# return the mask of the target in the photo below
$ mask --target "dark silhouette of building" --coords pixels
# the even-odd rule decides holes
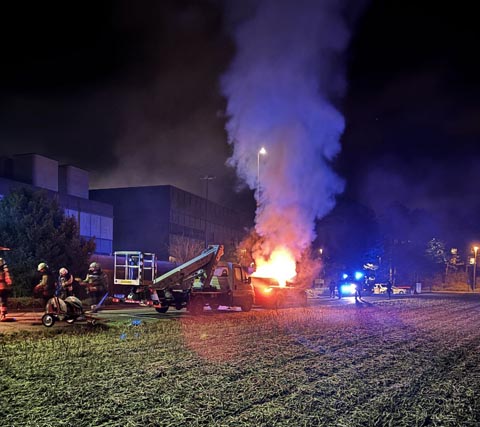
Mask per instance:
[[[232,209],[225,207],[201,197],[170,185],[153,186],[120,188],[90,190],[90,199],[112,205],[114,209],[114,243],[113,250],[136,250],[156,253],[159,259],[168,259],[170,254],[170,246],[177,236],[202,244],[224,244],[227,250],[235,247],[244,236],[249,219],[244,215]]]

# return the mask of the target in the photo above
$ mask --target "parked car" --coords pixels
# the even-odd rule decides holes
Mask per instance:
[[[378,283],[374,285],[373,292],[375,294],[386,294],[387,292],[387,287],[382,283]],[[407,289],[400,287],[392,286],[392,294],[407,294]]]

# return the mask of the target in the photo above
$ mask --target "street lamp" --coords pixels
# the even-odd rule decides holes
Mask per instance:
[[[477,259],[477,255],[479,247],[477,246],[475,246],[473,247],[474,251],[474,257],[473,276],[473,291],[477,290],[476,289],[476,273]]]
[[[266,149],[263,147],[261,147],[257,154],[257,197],[259,200],[260,196],[260,155],[266,155],[267,153]]]
[[[204,230],[205,248],[209,247],[208,246],[207,231],[208,207],[208,195],[209,181],[210,181],[216,178],[215,176],[207,175],[201,178],[201,180],[206,180],[206,192],[205,213],[205,225]]]

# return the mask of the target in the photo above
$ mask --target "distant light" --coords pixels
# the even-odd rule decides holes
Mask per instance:
[[[360,280],[363,276],[364,278],[364,274],[361,272],[355,272],[355,278],[356,280]]]
[[[264,148],[266,147],[261,147],[260,151],[259,149],[259,154],[262,155],[266,155],[267,153],[266,149]]]
[[[348,278],[348,274],[344,273],[342,276],[342,279],[347,279]]]

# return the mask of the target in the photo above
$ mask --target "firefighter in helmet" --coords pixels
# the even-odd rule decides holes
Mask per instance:
[[[100,263],[96,262],[92,262],[89,267],[88,272],[83,284],[87,287],[87,290],[93,301],[92,310],[95,310],[97,305],[101,300],[107,291],[108,287],[108,279],[106,273],[102,269]]]
[[[41,278],[39,283],[35,286],[34,290],[34,294],[35,294],[43,299],[45,305],[55,295],[56,287],[56,282],[54,277],[48,266],[45,262],[40,262],[42,263],[38,264],[37,271],[41,274]]]
[[[67,268],[63,267],[59,271],[58,283],[60,296],[63,299],[70,296],[74,296],[73,285],[74,278],[72,274],[68,270]]]
[[[8,297],[10,293],[12,285],[12,281],[9,272],[8,268],[3,258],[0,258],[0,321],[6,320],[7,311],[7,307]]]

